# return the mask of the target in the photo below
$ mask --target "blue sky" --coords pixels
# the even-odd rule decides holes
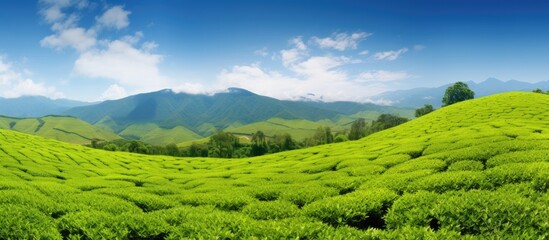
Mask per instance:
[[[210,93],[232,87],[246,88],[256,93],[283,99],[298,99],[305,97],[330,101],[339,100],[368,101],[369,97],[384,91],[427,86],[436,86],[457,81],[481,81],[490,77],[506,80],[513,79],[530,82],[549,81],[549,4],[542,1],[481,1],[462,0],[412,1],[325,0],[307,1],[284,0],[272,1],[177,1],[42,0],[38,1],[0,1],[0,96],[42,95],[54,98],[66,98],[90,101],[121,98],[128,95],[167,88],[192,93]]]

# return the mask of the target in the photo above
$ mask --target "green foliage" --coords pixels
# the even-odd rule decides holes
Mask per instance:
[[[411,193],[406,193],[396,200],[388,212],[385,219],[389,229],[399,229],[407,226],[422,227],[430,227],[430,225],[434,220],[432,211],[440,195],[433,192],[420,191],[410,194]]]
[[[417,118],[427,114],[434,111],[434,110],[433,106],[429,104],[425,104],[424,106],[415,110],[415,117]]]
[[[435,191],[433,192],[441,193],[454,190],[461,190],[480,189],[491,188],[491,184],[487,183],[486,176],[481,172],[459,171],[449,171],[426,176],[410,184],[407,188],[407,190],[412,192],[420,190]]]
[[[549,91],[543,91],[542,89],[538,88],[535,89],[531,92],[543,94],[549,94]]]
[[[467,84],[462,82],[456,82],[455,84],[451,86],[446,89],[445,94],[442,100],[443,106],[447,106],[459,102],[471,99],[473,99],[475,93],[470,89],[469,88]]]
[[[519,234],[526,234],[530,236],[547,237],[549,224],[547,224],[547,208],[536,204],[530,200],[521,196],[513,194],[487,191],[474,190],[467,192],[458,192],[445,194],[440,197],[438,203],[433,210],[433,214],[438,223],[441,228],[459,232],[463,234],[494,236],[507,236]]]
[[[548,239],[549,169],[547,154],[549,147],[549,96],[531,93],[507,93],[465,102],[446,107],[404,124],[369,135],[361,140],[327,144],[309,148],[244,159],[186,158],[103,151],[0,129],[0,239],[288,239],[518,239]],[[266,137],[267,148],[284,146],[285,142]],[[205,145],[196,144],[195,153],[200,153]],[[263,145],[261,138],[257,138],[249,144]],[[144,144],[153,153],[160,150]]]
[[[250,204],[243,208],[242,212],[255,219],[261,220],[280,219],[287,218],[295,216],[300,212],[296,205],[286,201],[272,201],[270,202],[255,202]]]
[[[354,121],[351,126],[348,137],[349,140],[357,140],[365,136],[366,126],[366,124],[365,119],[361,118]]]
[[[209,146],[209,151],[208,156],[222,158],[231,158],[235,152],[238,147],[239,143],[239,139],[230,133],[221,131],[214,135],[210,137]]]
[[[397,196],[394,192],[386,189],[372,189],[357,191],[346,195],[323,199],[306,206],[303,210],[306,215],[320,220],[325,223],[332,225],[332,226],[347,225],[358,227],[363,229],[372,227],[375,228],[383,228],[385,224],[382,218],[386,210],[392,203]]]
[[[0,238],[5,239],[62,239],[60,233],[57,231],[56,226],[51,218],[34,208],[30,208],[19,203],[12,204],[0,204]]]
[[[480,162],[471,160],[462,160],[464,161],[459,161],[454,163],[449,166],[447,170],[450,171],[481,171],[484,169],[484,165]]]

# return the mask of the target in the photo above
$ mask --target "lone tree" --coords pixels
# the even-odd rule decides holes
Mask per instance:
[[[352,123],[350,131],[348,135],[348,139],[351,140],[357,140],[365,136],[366,124],[365,119],[361,118],[359,118]]]
[[[473,99],[475,93],[470,89],[469,88],[467,84],[462,82],[456,82],[455,84],[447,88],[444,96],[442,100],[443,104],[443,106],[447,106],[455,103],[470,99]]]
[[[415,110],[415,117],[417,118],[424,115],[434,111],[434,110],[433,106],[429,104],[425,104],[424,106]]]

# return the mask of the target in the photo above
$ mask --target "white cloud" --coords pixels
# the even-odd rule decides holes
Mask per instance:
[[[384,82],[400,80],[410,78],[409,74],[403,71],[399,71],[395,72],[382,70],[377,70],[373,71],[369,71],[361,73],[358,77],[357,81],[362,82]]]
[[[37,83],[29,78],[25,77],[24,71],[22,73],[11,68],[11,64],[5,61],[3,57],[0,57],[0,96],[10,98],[14,98],[27,95],[37,95],[44,96],[52,98],[58,98],[63,97],[63,94],[59,92],[53,86],[47,86],[43,83]]]
[[[321,48],[332,48],[337,50],[342,51],[349,49],[356,49],[359,41],[368,37],[372,35],[371,33],[362,32],[359,32],[350,34],[344,33],[335,33],[330,37],[323,38],[313,37],[312,40],[314,42]]]
[[[67,16],[62,10],[70,5],[78,9],[85,8],[89,3],[85,0],[74,0],[59,4],[53,0],[42,0],[45,6],[41,12],[45,20],[52,24],[53,34],[41,40],[41,46],[59,49],[72,48],[78,51],[78,57],[73,66],[73,73],[92,79],[98,78],[111,80],[115,82],[103,94],[101,98],[108,99],[126,95],[128,89],[135,91],[150,91],[166,87],[170,80],[160,73],[159,66],[164,56],[151,52],[159,46],[153,41],[141,42],[144,36],[143,32],[139,31],[132,35],[127,35],[114,40],[101,38],[103,31],[108,28],[117,29],[126,28],[130,23],[128,16],[132,13],[121,6],[115,6],[108,9],[100,16],[95,17],[95,25],[85,28],[79,25],[79,18],[77,13],[73,13]],[[57,17],[46,15],[49,8],[60,11]]]
[[[0,57],[0,74],[7,72],[10,68],[10,65],[9,64],[4,62],[2,57]]]
[[[368,55],[369,53],[369,51],[367,50],[363,50],[365,51],[362,51],[358,54],[361,55]]]
[[[109,28],[122,29],[128,26],[129,22],[128,15],[132,13],[128,11],[127,11],[121,6],[114,6],[106,11],[103,15],[96,19],[99,26],[101,26]]]
[[[307,54],[307,47],[304,42],[303,43],[302,37],[297,37],[292,39],[291,38],[290,42],[293,46],[293,48],[282,50],[280,52],[281,57],[283,65],[287,67],[288,66],[294,63],[299,60],[304,56]]]
[[[71,47],[81,52],[86,50],[92,47],[96,44],[96,34],[94,30],[86,30],[82,28],[70,28],[62,30],[55,34],[48,36],[41,40],[41,45],[47,47],[51,47],[57,49],[62,49],[66,47]]]
[[[47,86],[43,83],[36,83],[30,79],[20,80],[16,81],[10,86],[8,90],[3,90],[5,91],[1,94],[5,97],[10,98],[16,98],[22,96],[44,96],[49,97],[55,99],[63,97],[63,94],[59,92],[53,87]]]
[[[75,63],[74,70],[77,74],[93,78],[104,78],[114,80],[120,84],[128,86],[159,88],[164,86],[169,82],[167,78],[161,75],[158,68],[158,64],[162,61],[163,56],[147,52],[136,48],[127,42],[119,40],[116,40],[109,43],[106,49],[102,50],[93,50],[82,53]]]
[[[295,47],[297,49],[301,51],[303,51],[307,50],[307,46],[306,45],[303,41],[301,36],[294,38],[290,40],[290,44],[291,42]]]
[[[56,21],[58,21],[65,17],[65,15],[62,11],[62,9],[67,7],[71,5],[71,0],[41,0],[40,2],[46,6],[40,11],[42,15],[47,22],[52,23]]]
[[[123,98],[127,96],[128,96],[128,94],[126,90],[122,87],[116,84],[109,86],[107,90],[101,95],[99,99],[100,101],[109,100],[113,100]]]
[[[326,79],[302,78],[293,77],[282,74],[276,71],[266,71],[259,65],[255,64],[253,65],[235,66],[229,70],[223,70],[217,77],[219,88],[238,87],[246,89],[259,94],[282,99],[299,100],[306,96],[310,99],[314,96],[317,100],[332,101],[344,100],[366,102],[371,100],[367,97],[377,93],[390,90],[383,85],[375,83],[371,84],[364,84],[342,79],[338,81],[333,81]]]
[[[182,92],[190,94],[211,94],[211,93],[223,90],[224,89],[216,89],[209,87],[207,87],[200,83],[194,82],[186,82],[182,84],[173,88],[173,91],[178,92]]]
[[[400,49],[395,51],[391,51],[379,52],[374,55],[374,58],[377,60],[386,60],[391,61],[395,60],[401,56],[399,55],[401,55],[407,52],[409,50],[406,48],[402,48]]]
[[[142,38],[144,36],[142,32],[140,30],[133,35],[129,35],[123,36],[120,40],[128,43],[129,44],[134,45],[138,43]]]
[[[266,47],[264,47],[255,51],[254,52],[255,55],[258,55],[264,57],[268,56],[269,54]]]
[[[350,62],[350,59],[345,57],[319,56],[315,56],[294,65],[289,68],[298,74],[303,76],[309,79],[315,79],[319,81],[334,81],[343,80],[347,78],[346,73],[338,70],[337,67],[341,66],[346,63]]]

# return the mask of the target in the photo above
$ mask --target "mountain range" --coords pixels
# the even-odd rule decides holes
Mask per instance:
[[[437,108],[442,105],[442,101],[446,88],[454,83],[437,87],[427,88],[417,88],[405,90],[390,91],[382,93],[373,97],[371,100],[389,102],[393,106],[409,108],[417,108],[422,106],[425,104],[430,104]],[[544,81],[535,83],[531,83],[514,80],[504,81],[493,78],[489,78],[484,81],[479,83],[471,81],[466,82],[471,89],[475,92],[475,98],[504,92],[519,91],[531,91],[537,88],[545,90],[549,90],[549,81]]]
[[[340,102],[332,103],[301,101],[285,101],[255,94],[243,89],[231,88],[226,91],[211,95],[180,93],[176,93],[170,90],[164,90],[155,92],[140,94],[117,100],[109,101],[94,105],[77,107],[67,110],[65,114],[77,117],[89,123],[114,132],[123,134],[128,128],[135,125],[154,124],[163,129],[172,129],[176,127],[184,127],[201,136],[208,136],[220,129],[235,127],[276,118],[287,119],[303,119],[312,121],[327,120],[337,121],[339,117],[366,111],[389,112],[397,114],[404,110],[399,108],[349,102]]]
[[[95,103],[84,102],[65,99],[52,99],[41,96],[24,96],[17,98],[0,98],[0,115],[15,117],[41,117],[47,115],[57,115],[63,113],[69,109],[74,107],[90,105]]]
[[[22,97],[14,99],[0,98],[0,115],[11,116],[5,118],[5,123],[0,128],[17,130],[76,143],[86,143],[92,138],[109,139],[122,138],[139,140],[154,144],[182,143],[207,137],[219,130],[224,130],[246,135],[262,130],[268,135],[283,133],[290,133],[301,139],[311,136],[319,126],[330,126],[336,131],[343,131],[348,128],[350,123],[358,118],[374,119],[382,113],[388,113],[413,118],[413,108],[428,104],[439,107],[444,91],[450,84],[433,88],[420,88],[387,92],[377,95],[374,100],[392,101],[395,106],[382,106],[369,103],[305,101],[286,101],[259,95],[243,89],[233,88],[212,95],[180,93],[168,90],[139,94],[116,100],[111,100],[98,103],[89,103],[62,99],[54,100],[43,97]],[[531,91],[536,88],[549,89],[549,82],[529,83],[517,81],[502,81],[491,78],[479,83],[466,82],[476,94],[475,98],[505,91]],[[51,117],[42,118],[43,115],[53,115],[75,116],[76,118]],[[71,129],[61,128],[63,124],[73,126],[80,129]],[[56,126],[48,128],[52,124]]]

